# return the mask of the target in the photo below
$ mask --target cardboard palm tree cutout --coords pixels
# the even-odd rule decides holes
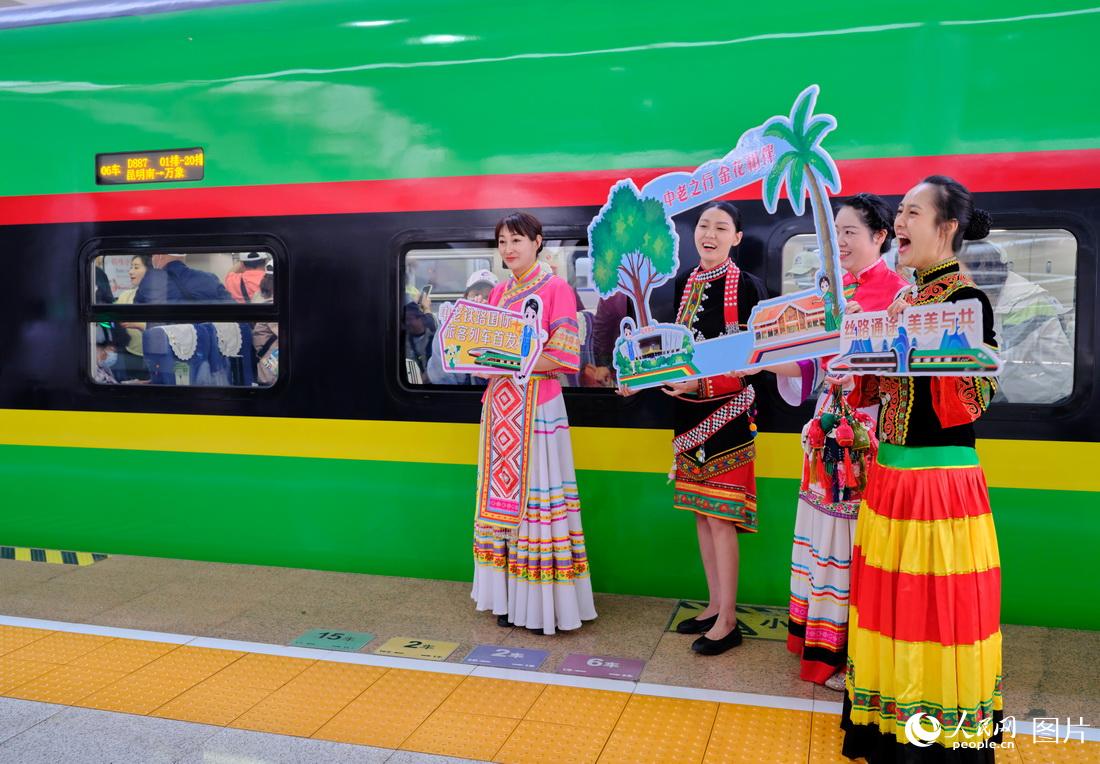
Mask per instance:
[[[839,172],[821,141],[837,124],[831,115],[813,115],[819,88],[812,84],[797,97],[789,116],[776,116],[742,134],[735,148],[721,159],[708,161],[691,173],[675,172],[657,177],[640,189],[628,178],[613,185],[607,202],[587,229],[594,260],[593,281],[603,298],[622,291],[633,302],[637,323],[625,318],[615,348],[615,365],[620,383],[640,388],[838,353],[839,329],[844,303],[833,216],[828,194],[840,191]],[[784,185],[793,211],[801,216],[807,195],[810,200],[823,268],[816,274],[815,287],[759,303],[750,316],[748,330],[697,343],[685,325],[652,322],[649,301],[653,290],[677,274],[679,240],[671,217],[756,182],[761,182],[764,205],[774,215]]]

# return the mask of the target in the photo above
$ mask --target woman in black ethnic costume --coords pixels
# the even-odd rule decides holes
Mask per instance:
[[[693,381],[667,384],[664,391],[674,398],[675,508],[693,511],[709,592],[709,604],[701,614],[678,625],[679,633],[702,634],[691,646],[696,652],[714,656],[740,644],[742,637],[735,615],[739,557],[738,533],[757,531],[756,491],[754,474],[755,428],[751,417],[755,392],[741,374],[733,373]],[[696,340],[711,339],[745,329],[753,307],[761,300],[765,290],[757,278],[741,270],[731,258],[731,250],[740,243],[742,235],[739,210],[727,201],[705,206],[695,230],[695,242],[701,264],[676,284],[679,301],[676,321],[692,330]]]
[[[974,423],[985,411],[997,387],[992,378],[935,376],[864,377],[858,377],[850,402],[856,407],[879,401],[878,454],[858,515],[851,567],[847,693],[843,707],[844,755],[873,762],[992,762],[1003,716],[1000,615],[1000,567],[996,535],[984,475],[976,457]],[[983,308],[983,343],[995,348],[992,307],[986,296],[960,269],[956,256],[964,239],[983,239],[989,231],[989,214],[973,208],[970,192],[949,177],[931,176],[908,192],[899,207],[895,223],[901,265],[916,268],[917,282],[910,293],[889,308],[897,316],[906,306],[978,300]]]

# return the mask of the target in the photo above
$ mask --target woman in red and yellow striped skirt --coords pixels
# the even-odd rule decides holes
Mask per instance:
[[[993,379],[970,377],[862,377],[851,395],[854,406],[880,402],[878,456],[858,516],[851,572],[849,655],[842,723],[845,756],[876,762],[915,761],[992,761],[1002,718],[1000,604],[1000,569],[997,542],[984,475],[976,457],[973,423],[983,413],[996,389]],[[985,344],[995,346],[992,309],[987,298],[960,269],[955,256],[965,239],[981,239],[989,232],[989,214],[974,208],[969,191],[952,179],[934,175],[908,191],[894,220],[901,263],[918,270],[914,290],[890,309],[896,315],[908,306],[976,299],[982,302]]]

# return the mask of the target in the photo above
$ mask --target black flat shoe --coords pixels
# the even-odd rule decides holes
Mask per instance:
[[[692,645],[692,650],[700,654],[709,656],[718,655],[741,644],[743,640],[743,637],[739,627],[739,623],[735,623],[734,628],[723,638],[716,640],[709,639],[705,636],[700,636]]]
[[[497,616],[497,626],[504,628],[510,628],[514,625],[508,620],[508,614],[502,614]]]
[[[712,616],[704,619],[690,618],[678,623],[675,629],[676,632],[682,634],[700,634],[706,632],[716,623],[718,615],[716,614]]]

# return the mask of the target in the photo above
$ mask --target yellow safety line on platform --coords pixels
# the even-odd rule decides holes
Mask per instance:
[[[425,671],[390,668],[5,625],[0,625],[0,696],[424,753],[503,762],[705,762],[843,762],[838,718],[833,714],[647,695]],[[1018,749],[1004,751],[1006,760],[1052,762],[1098,760],[1100,743],[1037,744],[1027,734],[1013,736]]]
[[[41,562],[53,564],[64,564],[86,566],[107,558],[105,554],[36,548],[9,546],[0,545],[0,561],[7,560]]]
[[[0,410],[0,444],[320,458],[469,465],[477,465],[477,424],[248,417],[197,415],[25,410]],[[1048,441],[982,440],[977,446],[990,486],[1017,489],[1100,491],[1100,471],[1081,468],[1100,461],[1100,443]],[[575,460],[579,469],[666,474],[671,462],[671,433],[666,430],[576,427],[572,429]],[[799,479],[803,461],[797,433],[762,433],[758,439],[757,476],[768,478]]]

